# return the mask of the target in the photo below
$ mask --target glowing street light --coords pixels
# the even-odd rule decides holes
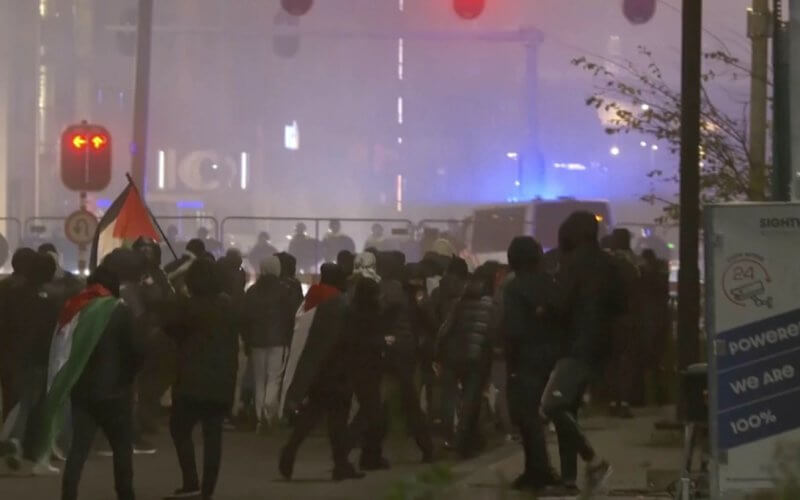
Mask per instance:
[[[510,152],[506,153],[507,158],[514,160],[516,160],[518,157],[519,156],[517,152]]]
[[[650,106],[647,104],[642,104],[641,106],[641,110],[643,111],[647,111],[650,110]]]
[[[658,147],[656,144],[653,144],[651,147],[652,151],[658,151],[659,148]]]
[[[610,154],[613,156],[619,156],[621,152],[619,147],[616,146],[612,146],[610,150]]]
[[[646,148],[647,147],[647,143],[646,141],[642,141],[641,140],[640,145],[642,148]]]

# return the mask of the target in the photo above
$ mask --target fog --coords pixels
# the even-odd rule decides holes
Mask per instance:
[[[680,28],[679,0],[660,0],[654,18],[642,26],[629,23],[617,0],[488,0],[485,12],[473,22],[455,16],[450,0],[316,0],[310,13],[298,19],[283,15],[278,0],[156,0],[152,49],[149,137],[145,191],[153,211],[162,216],[241,216],[332,217],[421,219],[465,216],[474,205],[563,196],[610,199],[619,219],[649,222],[659,210],[638,200],[653,188],[670,196],[675,186],[652,185],[645,173],[652,168],[675,169],[678,159],[665,150],[640,149],[641,136],[608,137],[598,113],[583,104],[592,91],[592,79],[569,62],[577,56],[608,60],[636,59],[638,45],[650,48],[669,81],[679,88]],[[114,176],[106,191],[90,194],[90,208],[101,212],[126,184],[124,173],[130,168],[135,62],[130,24],[135,17],[135,0],[5,0],[0,3],[0,117],[0,214],[24,221],[33,216],[65,216],[78,206],[78,196],[60,186],[58,136],[65,126],[83,119],[105,125],[114,137]],[[704,44],[708,50],[724,48],[747,63],[746,0],[706,0]],[[716,89],[731,113],[740,113],[748,82],[739,81]],[[273,230],[273,240],[283,236],[294,223]],[[556,164],[580,164],[587,170],[557,169]],[[350,231],[367,232],[368,222]]]

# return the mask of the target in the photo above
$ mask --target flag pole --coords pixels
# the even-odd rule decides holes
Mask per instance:
[[[178,260],[178,256],[174,250],[168,238],[152,212],[146,202],[142,198],[142,202],[149,214],[159,232],[166,243],[168,248],[173,256],[175,260]],[[130,185],[141,195],[141,193],[138,188],[135,182],[130,173],[126,173],[126,177]]]

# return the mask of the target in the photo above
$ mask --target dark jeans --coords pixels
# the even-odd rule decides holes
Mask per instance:
[[[539,405],[546,386],[548,374],[531,371],[520,371],[509,374],[507,387],[509,412],[513,423],[518,427],[522,441],[525,461],[524,474],[544,486],[551,477],[552,471],[543,427],[544,423],[539,412]]]
[[[202,427],[203,439],[203,469],[202,494],[210,497],[215,491],[221,464],[223,422],[228,413],[229,409],[225,404],[201,401],[183,397],[178,397],[173,402],[170,424],[170,429],[183,477],[183,489],[197,490],[200,485],[198,477],[192,433],[195,426],[200,423]]]
[[[0,366],[0,390],[2,393],[2,415],[0,415],[0,421],[4,422],[13,408],[18,403],[18,398],[15,390],[14,389],[14,378],[10,369]]]
[[[591,461],[596,455],[594,450],[578,424],[576,417],[576,407],[592,377],[593,371],[589,365],[582,361],[572,358],[565,358],[558,362],[550,377],[541,400],[541,408],[543,413],[552,420],[558,432],[560,446],[563,441],[568,450],[576,450],[583,460],[587,462]],[[562,471],[562,475],[572,474],[570,463],[567,471]]]
[[[461,360],[461,361],[445,364],[442,376],[442,384],[446,391],[442,398],[443,422],[448,438],[451,437],[454,426],[454,418],[457,406],[460,406],[459,419],[456,442],[458,450],[463,453],[469,453],[475,450],[480,445],[479,426],[481,408],[483,401],[483,390],[485,386],[488,374],[488,363],[484,360]],[[459,382],[461,384],[460,405],[458,387]]]
[[[65,466],[62,484],[62,500],[78,500],[78,487],[83,467],[89,455],[97,427],[101,429],[109,441],[113,454],[115,488],[118,500],[134,500],[133,481],[133,460],[132,405],[130,399],[115,399],[111,400],[89,402],[72,400],[72,418],[73,438]]]
[[[360,442],[361,450],[361,463],[368,463],[381,459],[383,454],[382,447],[383,428],[385,419],[385,408],[381,400],[381,369],[367,369],[357,371],[353,378],[353,387],[359,406],[359,410],[350,426],[351,446],[356,448]]]
[[[328,431],[335,470],[343,470],[350,466],[348,457],[350,449],[350,441],[347,425],[352,394],[346,380],[323,380],[315,385],[310,391],[308,397],[308,402],[300,411],[296,418],[293,430],[285,449],[290,455],[295,456],[300,446],[316,426],[323,415],[327,415]]]
[[[390,355],[385,362],[385,374],[393,378],[397,385],[400,395],[403,412],[407,423],[413,434],[418,447],[427,458],[432,452],[433,448],[432,437],[425,416],[420,407],[419,394],[414,378],[416,364],[413,359],[404,359],[400,356]],[[386,425],[382,437],[388,432],[388,425]]]

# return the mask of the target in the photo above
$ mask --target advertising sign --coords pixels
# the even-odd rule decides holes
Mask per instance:
[[[706,311],[709,346],[710,425],[712,450],[712,497],[719,499],[736,499],[774,486],[776,448],[781,443],[800,443],[800,257],[800,204],[738,204],[708,206],[705,213]]]

